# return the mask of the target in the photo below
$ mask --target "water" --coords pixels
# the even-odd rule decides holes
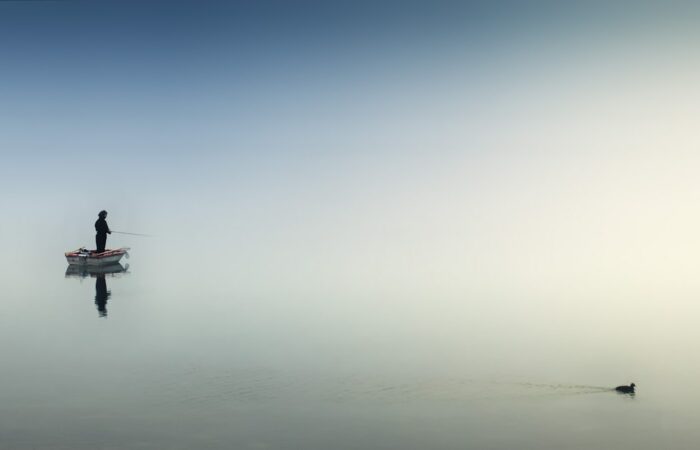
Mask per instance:
[[[0,389],[0,449],[368,449],[579,449],[602,448],[637,449],[685,449],[697,442],[698,392],[692,382],[699,372],[692,345],[698,339],[693,298],[661,297],[655,292],[631,300],[620,291],[594,298],[590,293],[524,292],[520,295],[494,291],[432,295],[427,290],[375,285],[376,290],[330,282],[332,271],[312,278],[301,265],[295,277],[279,278],[257,266],[226,276],[229,266],[213,247],[203,247],[198,254],[214,264],[195,264],[193,256],[176,252],[167,237],[129,241],[134,248],[123,269],[102,275],[69,271],[59,252],[29,265],[5,265],[0,320],[0,351],[3,359]],[[616,394],[611,387],[633,381],[639,386],[636,396]],[[357,282],[372,287],[367,279]]]

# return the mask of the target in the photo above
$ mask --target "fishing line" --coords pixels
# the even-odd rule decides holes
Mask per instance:
[[[112,233],[129,235],[147,237],[153,237],[152,235],[137,233],[126,232],[116,231],[111,231]]]

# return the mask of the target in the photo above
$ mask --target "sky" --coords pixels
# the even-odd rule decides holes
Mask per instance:
[[[177,270],[176,260],[204,254],[210,272],[246,283],[298,290],[423,291],[458,296],[470,291],[547,293],[577,287],[588,293],[619,289],[629,293],[674,290],[696,292],[694,256],[700,248],[697,202],[700,192],[697,123],[700,102],[698,8],[686,2],[154,2],[0,1],[0,205],[3,211],[1,245],[17,250],[39,246],[55,254],[92,242],[92,225],[99,210],[107,208],[112,229],[158,235],[155,243],[112,237],[111,243],[158,251],[150,260]]]

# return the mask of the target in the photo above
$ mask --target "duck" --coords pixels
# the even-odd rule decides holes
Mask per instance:
[[[629,386],[625,385],[619,386],[615,388],[615,391],[622,393],[633,394],[635,393],[635,383],[631,383]]]

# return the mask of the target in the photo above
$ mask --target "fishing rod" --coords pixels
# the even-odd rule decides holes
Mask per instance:
[[[111,232],[113,233],[120,234],[137,236],[148,237],[153,237],[152,235],[136,233],[127,232],[115,231],[112,230]]]

